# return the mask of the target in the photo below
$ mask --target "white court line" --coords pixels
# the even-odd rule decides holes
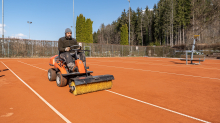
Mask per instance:
[[[158,106],[150,103],[139,100],[131,97],[120,94],[112,91],[106,90],[104,90],[114,94],[127,98],[133,100],[146,104],[157,108],[171,112],[176,114],[190,118],[196,120],[207,123],[211,123],[210,122],[196,118],[185,114],[174,111],[169,109]]]
[[[140,100],[127,96],[114,92],[113,91],[105,90],[105,91],[118,95],[129,99],[143,103],[157,108],[162,109],[166,111],[168,111],[176,114],[190,118],[196,120],[206,123],[212,123],[198,118],[196,118],[191,116],[181,113],[175,111],[165,108],[159,106],[146,102]],[[39,69],[38,67],[32,65],[19,61],[21,63],[28,64],[26,65],[32,66]],[[41,68],[39,68],[42,70],[45,70]]]
[[[178,67],[182,67],[186,68],[184,67],[192,68],[189,66],[185,66],[187,65],[181,66],[172,65],[162,64],[156,64],[152,62],[144,63],[142,60],[139,64],[139,62],[138,63],[135,61],[131,61],[127,62],[123,61],[123,63],[129,63],[138,64],[150,65],[154,65],[167,66],[173,66]],[[193,68],[200,69],[207,69],[220,70],[220,69],[216,68],[211,68],[199,67],[195,67]],[[122,62],[118,60],[116,61],[98,61],[101,62]],[[157,61],[159,60],[155,60],[153,61]]]
[[[18,61],[18,62],[31,66],[42,70],[47,71],[47,70],[34,66],[20,61]]]
[[[34,90],[27,84],[19,77],[7,66],[1,61],[1,63],[5,65],[19,80],[24,84],[35,94],[48,106],[58,115],[66,122],[68,123],[72,123],[70,121],[57,110],[50,104],[42,97]]]
[[[213,79],[220,80],[220,78],[213,78],[209,77],[197,76],[182,74],[173,73],[163,72],[157,71],[147,70],[141,69],[127,68],[123,67],[109,66],[105,65],[93,64],[89,63],[92,65],[102,66],[109,67],[117,68],[128,69],[135,70],[146,71],[150,72],[159,73],[171,74],[175,75],[184,76],[196,77],[200,78]]]

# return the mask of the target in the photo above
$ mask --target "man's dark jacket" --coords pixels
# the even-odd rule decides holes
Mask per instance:
[[[69,39],[65,37],[63,37],[59,39],[58,44],[58,49],[60,52],[61,53],[66,52],[65,49],[67,47],[69,47],[73,45],[78,45],[76,39],[74,38],[69,38]]]

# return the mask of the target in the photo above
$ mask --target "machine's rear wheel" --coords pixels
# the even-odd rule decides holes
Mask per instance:
[[[65,77],[64,78],[60,72],[58,72],[56,78],[56,82],[58,87],[62,87],[67,85],[67,79]]]
[[[56,71],[54,69],[50,68],[48,71],[48,80],[51,81],[55,81],[56,79]]]

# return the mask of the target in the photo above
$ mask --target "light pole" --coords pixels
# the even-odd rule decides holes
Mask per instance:
[[[4,54],[4,0],[2,0],[2,54]]]
[[[29,22],[29,40],[30,38],[30,24],[32,24],[32,22],[27,21],[28,24]]]
[[[74,0],[73,1],[73,38],[75,38],[75,25],[74,12]]]
[[[128,0],[129,4],[129,52],[130,50],[130,0]]]
[[[27,21],[28,24],[29,22],[29,41],[30,39],[30,24],[32,24],[32,22]],[[33,56],[33,40],[32,42],[32,58]]]

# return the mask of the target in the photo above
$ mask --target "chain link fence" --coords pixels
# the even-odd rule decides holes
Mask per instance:
[[[170,57],[175,58],[173,57],[179,58],[181,54],[184,54],[184,50],[177,50],[173,48],[164,46],[130,46],[130,48],[126,45],[104,44],[86,43],[82,43],[82,48],[86,50],[91,50],[89,51],[85,51],[86,56],[89,57],[146,57]],[[56,41],[37,40],[17,39],[12,39],[6,38],[5,37],[4,42],[2,38],[0,38],[1,43],[0,50],[0,58],[23,58],[28,57],[26,58],[33,57],[31,58],[42,57],[50,57],[58,54],[58,42]]]
[[[146,56],[146,49],[145,47],[131,46],[131,50],[129,52],[129,46],[123,45],[102,44],[83,43],[82,42],[83,47],[87,47],[83,49],[88,50],[92,50],[90,52],[88,51],[89,53],[87,53],[87,50],[86,53],[84,53],[88,56],[97,57],[124,57],[128,56],[126,57],[133,56]],[[86,54],[90,54],[88,55]]]
[[[53,41],[35,40],[17,39],[4,39],[4,42],[1,38],[0,40],[1,40],[0,52],[0,56],[1,58],[6,57],[12,57],[10,58],[17,57],[49,57],[54,55],[58,53],[58,45],[57,41]]]

